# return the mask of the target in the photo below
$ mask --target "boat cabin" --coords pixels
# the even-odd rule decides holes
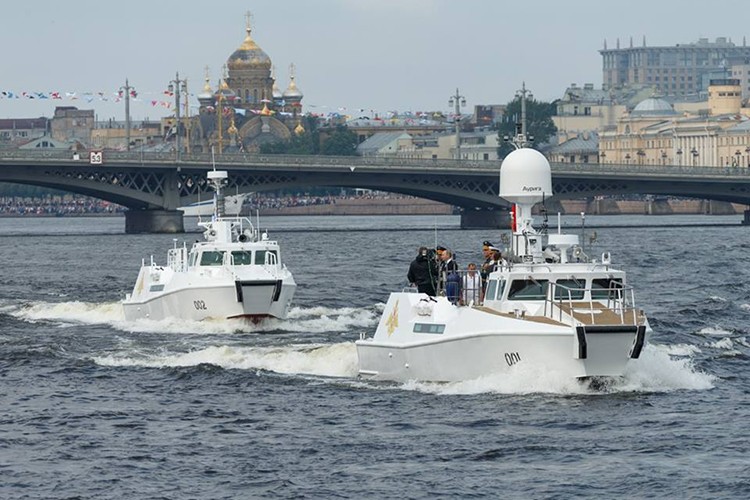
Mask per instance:
[[[191,251],[189,260],[188,267],[192,268],[196,266],[219,266],[226,265],[241,266],[258,265],[275,266],[279,264],[278,250],[272,249],[258,249],[252,250],[248,249],[238,250],[214,249],[199,249]]]

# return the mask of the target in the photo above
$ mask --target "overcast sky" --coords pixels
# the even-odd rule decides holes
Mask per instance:
[[[214,90],[223,64],[244,38],[245,12],[252,11],[253,38],[274,62],[279,89],[288,86],[289,64],[294,63],[305,110],[324,114],[345,108],[347,114],[359,114],[359,110],[391,111],[448,110],[448,98],[459,88],[470,110],[474,104],[508,103],[524,81],[537,99],[550,101],[560,97],[571,82],[602,84],[601,50],[605,39],[611,49],[619,38],[622,47],[642,44],[644,35],[649,46],[668,46],[725,36],[739,45],[750,32],[746,1],[662,0],[616,2],[573,0],[518,1],[492,0],[178,0],[89,0],[39,0],[35,2],[12,0],[4,3],[0,12],[0,92],[61,92],[62,100],[0,99],[0,118],[51,116],[56,104],[96,110],[99,119],[124,119],[124,104],[113,102],[113,95],[128,79],[138,92],[138,101],[130,104],[134,119],[157,118],[174,112],[161,104],[172,99],[162,93],[178,71],[188,81],[191,92],[201,92],[207,65]],[[78,100],[64,98],[75,91]]]

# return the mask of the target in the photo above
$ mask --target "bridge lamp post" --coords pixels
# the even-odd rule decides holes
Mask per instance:
[[[187,92],[187,79],[179,80],[179,74],[177,71],[175,80],[170,81],[168,88],[169,92],[173,92],[175,97],[175,105],[176,131],[176,161],[179,162],[181,154],[181,147],[180,126],[181,122],[180,115],[180,95],[183,90]]]
[[[125,99],[125,110],[126,132],[126,151],[130,151],[130,138],[131,130],[130,107],[130,100],[131,92],[132,90],[135,97],[135,89],[129,85],[128,79],[126,78],[125,86],[121,86],[119,90],[124,93]]]
[[[748,162],[748,168],[750,168],[750,146],[749,146],[745,148],[746,158]]]
[[[693,166],[696,166],[697,164],[697,157],[699,156],[699,152],[697,151],[695,147],[693,147],[690,151],[691,154],[693,159]]]
[[[604,151],[602,151],[599,156],[600,156],[600,163],[606,163],[606,152]]]
[[[631,156],[628,152],[625,156],[626,164],[630,165],[629,164],[631,158]]]
[[[466,107],[466,101],[464,96],[460,95],[458,87],[456,89],[456,94],[449,97],[449,106],[454,107],[454,113],[456,149],[456,159],[461,161],[460,142],[460,122],[461,118],[460,111],[460,107]]]
[[[736,158],[733,166],[738,167],[740,164],[741,153],[739,149],[734,152]]]
[[[662,165],[666,165],[667,154],[666,151],[662,150],[661,153]]]
[[[682,156],[683,152],[681,148],[678,148],[676,152],[676,153],[678,160],[678,165],[682,166]]]
[[[641,149],[639,149],[636,154],[637,154],[638,158],[638,163],[639,165],[643,164],[643,160],[645,156],[646,153]]]

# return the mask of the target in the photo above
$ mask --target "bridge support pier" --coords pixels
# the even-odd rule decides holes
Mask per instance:
[[[127,234],[150,233],[180,233],[184,232],[183,217],[183,212],[175,210],[134,210],[132,209],[125,212],[125,231]]]
[[[481,210],[465,209],[461,214],[460,225],[461,229],[501,229],[510,227],[510,216],[509,211],[500,209],[492,210]]]
[[[750,225],[750,210],[744,210],[744,217],[742,223],[744,225]]]

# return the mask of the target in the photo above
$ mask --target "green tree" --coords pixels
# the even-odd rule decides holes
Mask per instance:
[[[350,130],[344,125],[339,125],[323,143],[321,146],[321,154],[326,155],[353,156],[357,154],[356,150],[358,143],[358,139],[356,134]]]
[[[555,103],[544,102],[533,99],[526,99],[526,112],[527,134],[534,137],[533,147],[543,144],[556,134],[557,130],[552,118],[556,113],[556,107]],[[516,128],[521,123],[521,97],[517,97],[507,104],[503,119],[498,125],[498,133],[501,139],[506,136],[512,138],[517,134]],[[514,149],[512,145],[506,143],[500,146],[500,156],[504,157]]]
[[[275,141],[270,143],[262,144],[259,149],[260,153],[267,154],[315,155],[320,153],[319,134],[317,120],[314,116],[309,115],[302,118],[299,123],[304,127],[304,132],[300,134],[293,133],[291,138],[288,140]]]

